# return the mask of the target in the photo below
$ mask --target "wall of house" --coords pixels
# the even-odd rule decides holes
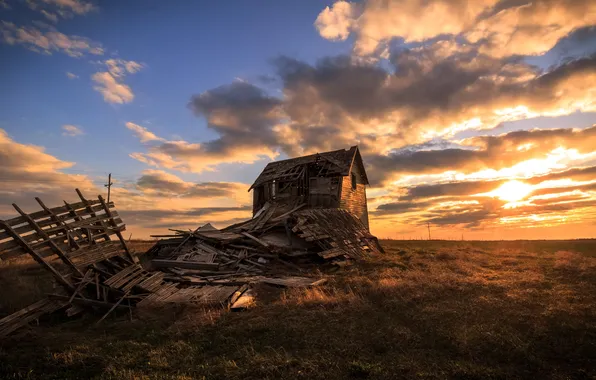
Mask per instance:
[[[364,183],[361,171],[360,166],[355,164],[352,169],[352,173],[356,175],[356,188],[352,189],[352,184],[351,175],[342,177],[340,200],[340,208],[346,209],[354,215],[361,219],[361,220],[368,229],[369,227],[366,192],[366,186]]]

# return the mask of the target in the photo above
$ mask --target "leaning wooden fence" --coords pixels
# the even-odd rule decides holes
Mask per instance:
[[[129,250],[122,235],[125,227],[111,201],[108,205],[101,196],[94,200],[87,200],[77,188],[76,190],[81,202],[73,203],[64,202],[63,206],[48,208],[41,199],[35,198],[42,210],[30,214],[26,213],[17,205],[12,205],[20,216],[6,220],[0,220],[0,259],[5,260],[27,254],[52,274],[64,291],[36,303],[14,314],[0,320],[0,336],[7,334],[40,315],[49,311],[71,305],[68,314],[75,314],[83,310],[78,305],[88,305],[112,308],[115,304],[112,300],[119,296],[102,284],[115,274],[131,266],[136,266],[136,260]],[[89,297],[89,289],[83,291],[85,286],[93,284],[97,297]]]

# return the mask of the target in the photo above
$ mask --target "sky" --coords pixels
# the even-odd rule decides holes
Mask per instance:
[[[371,231],[381,238],[412,239],[431,237],[445,239],[560,239],[596,237],[596,2],[585,0],[424,0],[195,2],[51,0],[0,0],[0,219],[14,216],[13,201],[30,213],[39,209],[35,196],[51,206],[77,200],[76,187],[90,199],[106,192],[107,175],[113,173],[111,197],[134,239],[167,232],[168,228],[192,229],[209,222],[220,228],[251,217],[251,196],[247,189],[269,161],[359,145],[370,182],[367,192]]]

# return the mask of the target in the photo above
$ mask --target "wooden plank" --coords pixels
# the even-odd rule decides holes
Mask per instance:
[[[241,232],[242,235],[247,237],[253,240],[267,248],[269,248],[269,245],[265,242],[260,239],[259,239],[252,235],[247,232]]]
[[[55,221],[58,225],[67,226],[66,222],[59,218],[56,213],[47,207],[42,201],[39,197],[35,197],[36,200],[41,207],[50,215],[51,219]],[[74,239],[71,239],[70,235],[67,231],[67,236],[69,243],[77,249],[81,247],[80,246]]]
[[[108,311],[103,315],[101,319],[96,322],[96,326],[97,325],[103,321],[111,312],[119,306],[126,297],[128,294],[128,292],[126,292]],[[130,306],[127,307],[130,309]]]
[[[84,207],[91,206],[99,204],[99,201],[92,201],[89,203],[80,202],[69,205],[76,210]],[[12,218],[5,221],[8,225],[12,227],[19,224],[25,223],[26,221],[25,219],[19,216],[19,217]],[[36,220],[40,218],[47,216],[45,209],[40,211],[29,214],[32,219]],[[60,214],[64,212],[69,211],[65,206],[60,206],[49,209],[56,214]]]
[[[126,244],[126,242],[120,231],[121,230],[116,229],[116,234],[120,241],[126,253],[129,257],[133,263],[139,262],[135,255],[134,257],[131,253],[128,248]],[[107,204],[101,195],[99,195],[98,198],[104,209],[106,214],[111,217],[111,218],[108,223],[112,225],[112,227],[117,228],[119,228],[118,227],[113,218],[113,214],[110,210]]]
[[[74,189],[81,200],[86,206],[86,210],[89,212],[92,217],[96,217],[97,215],[92,209],[90,205],[90,201],[86,199],[78,188]],[[106,226],[103,220],[99,220],[96,224],[96,225],[104,227],[106,227]],[[86,230],[90,241],[95,241],[92,237],[92,233],[88,230]],[[111,240],[109,236],[105,236],[107,240]]]
[[[72,301],[72,303],[90,307],[111,308],[115,305],[113,303],[95,300],[85,299],[75,297]],[[56,294],[49,294],[48,297],[52,299],[68,301],[69,297],[67,296]],[[126,305],[119,304],[117,308],[127,309],[130,308]]]
[[[0,337],[6,336],[11,333],[33,321],[45,314],[58,310],[67,304],[62,301],[51,300],[46,298],[14,313],[0,320]]]
[[[15,240],[21,245],[23,249],[27,251],[33,258],[35,260],[52,273],[59,283],[63,286],[70,292],[74,291],[74,286],[52,266],[25,242],[19,235],[15,233],[9,225],[4,221],[0,220],[0,225],[8,232],[12,235]]]
[[[185,269],[193,269],[216,270],[219,268],[219,264],[215,263],[204,263],[192,261],[175,260],[155,259],[150,262],[157,268],[170,268],[175,267]]]
[[[230,311],[240,311],[248,309],[256,304],[256,294],[251,287],[244,292],[237,299],[230,307]]]
[[[64,263],[68,266],[76,273],[81,276],[83,276],[83,274],[72,262],[67,256],[65,252],[52,240],[50,238],[45,231],[42,230],[30,216],[20,209],[20,208],[15,202],[12,205],[18,213],[22,215],[32,227],[36,230],[39,235],[48,240],[49,245],[55,252]]]
[[[93,279],[89,276],[92,274],[92,269],[88,269],[83,278],[73,293],[71,297],[68,302],[70,304],[74,298],[77,294],[81,295],[82,298],[85,298],[80,292],[84,286],[86,286]]]
[[[307,287],[320,285],[326,282],[326,279],[316,279],[304,277],[298,277],[290,276],[292,277],[276,278],[265,278],[260,281],[262,282],[271,285],[286,287]]]

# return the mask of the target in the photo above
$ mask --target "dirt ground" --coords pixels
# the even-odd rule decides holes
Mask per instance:
[[[93,317],[65,321],[53,318],[0,342],[0,378],[58,379],[81,378],[252,379],[282,378],[327,379],[363,378],[460,379],[596,379],[596,240],[577,241],[466,242],[450,241],[381,241],[387,253],[346,269],[328,274],[330,282],[322,287],[298,290],[262,288],[260,302],[253,309],[236,314],[217,309],[179,307],[137,314],[131,323],[126,315],[115,315],[97,326]],[[33,302],[51,289],[42,270],[23,260],[0,264],[0,316]],[[138,242],[138,252],[151,244]]]

